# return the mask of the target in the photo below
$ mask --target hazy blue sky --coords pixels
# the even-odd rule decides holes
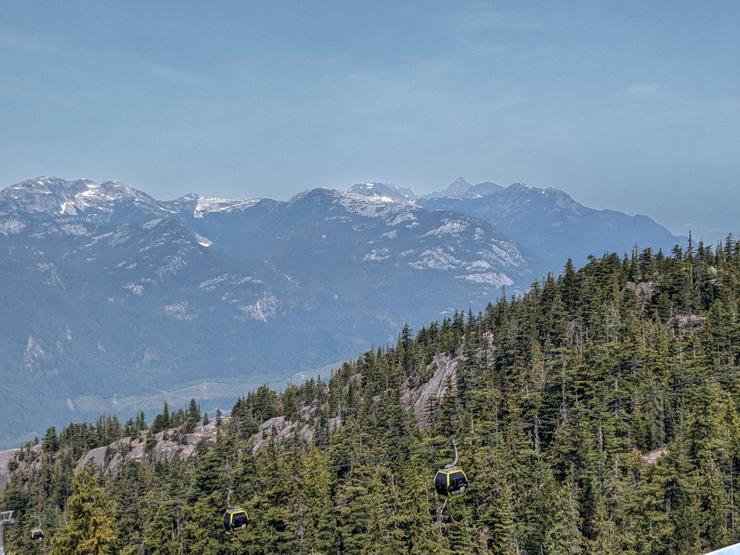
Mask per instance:
[[[472,181],[520,182],[562,188],[587,205],[648,214],[681,234],[691,228],[710,240],[740,228],[740,2],[436,2],[425,1],[208,2],[0,1],[0,182],[3,186],[35,175],[120,179],[165,199],[192,191],[215,195],[287,197],[311,186],[342,187],[365,180],[391,181],[423,192],[440,188],[460,174]]]

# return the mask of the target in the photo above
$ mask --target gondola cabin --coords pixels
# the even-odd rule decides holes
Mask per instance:
[[[41,542],[44,538],[44,534],[42,529],[40,528],[34,528],[31,532],[31,537],[32,541],[37,542]]]
[[[452,498],[460,497],[466,492],[468,485],[467,477],[464,471],[458,467],[446,468],[438,470],[435,479],[435,488],[438,494],[445,497]]]
[[[240,507],[229,509],[224,513],[224,524],[226,532],[230,533],[234,531],[246,529],[249,519],[246,511]]]

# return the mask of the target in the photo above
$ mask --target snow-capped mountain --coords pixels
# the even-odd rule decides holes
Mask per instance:
[[[72,216],[77,215],[85,215],[108,214],[123,203],[129,203],[140,208],[156,210],[159,208],[157,201],[145,193],[126,186],[116,181],[98,183],[85,179],[69,181],[53,177],[39,177],[10,186],[0,193],[0,214],[36,214],[40,213]]]
[[[365,196],[365,197],[395,200],[400,201],[410,201],[417,198],[416,194],[409,188],[405,188],[392,184],[387,184],[375,182],[369,182],[361,184],[356,184],[349,188],[348,192]]]
[[[524,289],[538,276],[538,262],[486,222],[470,215],[426,209],[402,189],[376,184],[348,192],[314,188],[284,202],[267,199],[228,200],[191,195],[163,202],[121,183],[37,178],[0,190],[0,275],[4,293],[0,324],[0,377],[7,390],[0,411],[5,425],[0,433],[0,444],[50,425],[107,411],[133,411],[149,394],[216,380],[226,383],[271,381],[337,361],[372,343],[380,344],[393,337],[406,320],[415,326],[469,306],[479,307],[499,295],[503,285],[511,292]]]
[[[257,198],[237,199],[229,199],[210,197],[206,197],[192,193],[171,201],[160,203],[167,209],[177,213],[189,213],[195,218],[201,218],[207,214],[212,213],[220,213],[246,210],[256,204],[262,199]]]

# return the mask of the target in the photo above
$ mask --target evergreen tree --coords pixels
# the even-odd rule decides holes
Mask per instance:
[[[66,521],[63,526],[54,536],[52,545],[54,552],[60,555],[103,555],[115,553],[116,539],[116,534],[112,518],[113,510],[113,505],[107,493],[98,485],[93,470],[89,467],[85,467],[76,478],[73,484],[73,494],[69,497],[66,516]]]

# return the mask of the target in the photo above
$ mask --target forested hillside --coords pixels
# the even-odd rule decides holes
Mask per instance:
[[[278,393],[265,387],[236,402],[229,419],[220,418],[211,442],[204,438],[191,457],[155,457],[159,437],[191,433],[204,419],[195,405],[183,412],[162,412],[147,430],[143,416],[122,426],[114,419],[102,419],[98,426],[72,425],[60,434],[50,429],[39,448],[25,447],[16,457],[13,476],[0,497],[0,508],[17,510],[18,523],[5,529],[8,553],[204,553],[357,553],[656,554],[697,553],[739,541],[737,495],[740,484],[740,371],[740,242],[730,239],[716,248],[690,244],[667,255],[645,251],[626,257],[611,255],[591,260],[578,271],[569,262],[561,276],[535,283],[528,294],[489,305],[482,314],[461,313],[413,332],[404,328],[394,345],[371,350],[337,370],[327,381],[313,380]],[[434,472],[452,459],[451,436],[460,446],[460,462],[471,482],[466,496],[443,503],[433,491]],[[230,502],[246,508],[252,520],[247,530],[225,535],[222,517],[230,490]],[[133,442],[118,437],[141,435],[148,455],[140,462],[124,457]],[[87,450],[109,444],[102,465],[75,466]],[[29,531],[40,524],[46,533],[44,543],[32,544]],[[123,462],[111,470],[101,470],[118,454]]]

